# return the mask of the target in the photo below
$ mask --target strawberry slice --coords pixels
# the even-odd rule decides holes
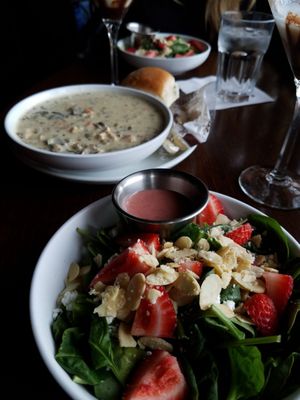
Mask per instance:
[[[175,58],[179,58],[191,56],[195,54],[195,51],[192,49],[188,50],[186,53],[182,54],[177,54],[176,53]]]
[[[127,52],[134,53],[136,52],[136,48],[132,47],[127,47],[126,50]]]
[[[155,251],[159,251],[161,245],[160,241],[160,237],[159,234],[153,233],[130,233],[126,234],[122,234],[116,238],[116,243],[123,247],[128,247],[133,245],[139,239],[143,241],[145,243],[151,254],[155,254]]]
[[[189,41],[190,44],[200,52],[204,52],[202,51],[206,50],[206,45],[203,43],[199,41],[193,39]]]
[[[147,50],[144,55],[147,57],[152,58],[154,58],[158,56],[158,51],[156,50]]]
[[[244,306],[248,314],[256,326],[258,331],[264,336],[272,335],[276,333],[278,326],[278,315],[273,301],[268,295],[264,294],[258,294],[256,293],[250,297],[245,301]]]
[[[243,245],[249,241],[252,235],[253,229],[250,223],[246,223],[229,232],[224,235],[229,238],[230,238],[238,244]]]
[[[170,35],[165,38],[167,41],[173,41],[177,40],[177,39],[176,35]]]
[[[147,290],[146,292],[146,296],[142,299],[138,308],[136,311],[133,323],[131,330],[131,334],[135,336],[144,336],[163,337],[172,338],[176,325],[176,313],[172,302],[168,294],[162,286],[153,286],[152,288],[160,291],[161,295],[156,300],[154,304],[147,298]]]
[[[92,287],[99,281],[108,284],[113,282],[119,273],[128,273],[130,277],[140,272],[145,274],[149,271],[151,267],[143,260],[143,256],[147,256],[151,255],[149,251],[144,242],[138,239],[136,243],[122,252],[118,255],[111,258],[108,262],[96,275],[91,282],[90,287]]]
[[[208,224],[209,225],[213,224],[220,213],[222,214],[224,213],[224,209],[222,204],[220,200],[214,195],[210,193],[209,195],[209,199],[208,203],[204,209],[202,211],[196,218],[196,222],[200,225]]]
[[[278,273],[270,272],[264,272],[263,277],[265,281],[266,287],[266,293],[273,301],[279,315],[281,315],[285,309],[293,290],[293,280],[292,276]]]
[[[202,273],[203,267],[203,263],[199,261],[186,259],[186,260],[181,261],[179,264],[178,271],[180,272],[184,272],[188,270],[189,270],[193,272],[200,277]]]
[[[186,381],[178,363],[177,359],[166,351],[160,350],[154,350],[151,355],[146,358],[139,364],[128,385],[123,396],[122,400],[184,400],[188,398],[188,390]]]

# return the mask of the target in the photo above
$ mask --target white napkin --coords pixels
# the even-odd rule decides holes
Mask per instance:
[[[214,88],[214,83],[216,80],[216,76],[208,76],[203,78],[193,78],[186,80],[180,80],[176,82],[183,93],[188,94],[193,92],[207,85],[206,92],[206,101],[208,105],[209,109],[219,110],[237,107],[250,105],[262,103],[271,102],[275,100],[273,98],[261,90],[255,87],[253,93],[248,100],[235,103],[225,102],[215,96]]]

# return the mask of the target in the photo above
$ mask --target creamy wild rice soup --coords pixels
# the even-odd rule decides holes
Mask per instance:
[[[55,152],[90,154],[108,152],[132,147],[148,141],[155,136],[163,129],[164,117],[157,107],[144,99],[128,94],[105,92],[89,92],[53,99],[34,107],[23,116],[17,128],[17,134],[24,142],[35,147]]]

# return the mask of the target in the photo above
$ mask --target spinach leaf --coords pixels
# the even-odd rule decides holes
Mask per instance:
[[[300,257],[293,258],[295,259],[290,260],[286,266],[286,270],[285,272],[291,275],[292,275],[294,282],[293,292],[292,297],[295,299],[300,298]]]
[[[207,239],[208,242],[210,246],[210,251],[215,251],[219,250],[222,246],[215,238],[209,236],[208,233],[209,226],[205,227],[201,227],[198,225],[194,223],[189,223],[191,224],[188,224],[178,231],[173,235],[172,240],[176,241],[177,238],[181,236],[188,236],[195,243],[197,243],[201,238]]]
[[[96,318],[96,317],[92,320],[89,338],[89,342],[91,350],[91,356],[94,368],[96,369],[100,369],[104,367],[107,367],[114,370],[114,364],[112,344],[110,336],[107,322],[105,318]]]
[[[56,354],[55,358],[60,365],[69,373],[78,377],[87,384],[93,385],[98,384],[100,380],[96,372],[90,368],[84,359],[84,355],[83,344],[86,339],[85,335],[78,327],[75,327],[66,329],[62,337],[62,341]]]
[[[210,251],[217,251],[222,248],[222,246],[215,238],[211,237],[207,237],[207,241],[208,241],[210,247]]]
[[[180,41],[175,41],[173,45],[171,47],[173,53],[176,54],[183,54],[187,52],[189,50],[189,46],[187,44],[179,42]]]
[[[147,50],[151,50],[151,49],[155,48],[155,47],[151,38],[143,38],[141,41],[141,45],[140,45],[143,49]]]
[[[118,250],[118,246],[114,242],[112,238],[109,233],[109,228],[103,228],[93,233],[86,229],[77,228],[77,232],[82,238],[84,246],[87,249],[89,257],[88,261],[92,263],[94,258],[99,254],[101,254],[103,258],[103,262],[107,261],[108,258]]]
[[[241,300],[241,293],[240,286],[238,285],[231,284],[226,287],[226,288],[222,290],[220,296],[221,300],[221,304],[222,303],[229,300],[230,301],[234,301],[235,303],[239,303]]]
[[[121,397],[122,391],[122,387],[120,383],[119,383],[111,372],[104,369],[104,370],[101,371],[101,382],[98,384],[94,386],[94,393],[96,398],[100,400],[119,400]]]
[[[95,304],[92,299],[88,294],[78,293],[76,298],[72,304],[72,309],[70,313],[68,313],[70,322],[73,326],[86,326],[86,329],[89,329],[90,322],[93,311],[95,307]]]
[[[282,339],[281,335],[274,335],[272,336],[261,336],[257,337],[247,338],[241,340],[237,340],[225,341],[222,343],[221,347],[235,347],[243,345],[244,346],[263,345],[277,343],[281,343]]]
[[[261,358],[261,354],[257,347],[253,346],[241,346],[237,347],[228,348],[228,352],[231,366],[231,380],[229,392],[227,396],[227,400],[248,399],[259,394],[264,385],[264,366]]]
[[[198,325],[196,324],[191,324],[186,330],[186,334],[182,340],[180,340],[180,344],[181,352],[187,356],[190,360],[197,360],[201,355],[205,347],[206,343],[206,342],[205,338]]]
[[[62,313],[59,313],[53,322],[51,327],[53,336],[56,344],[58,344],[61,342],[64,331],[69,327],[69,322],[68,320],[65,312],[60,312]]]
[[[97,318],[99,317],[93,319],[90,332],[89,341],[91,352],[92,361],[95,369],[105,368],[109,368],[120,383],[125,385],[126,378],[137,362],[143,355],[143,351],[136,348],[120,348],[114,341],[110,334],[107,322],[105,318]]]
[[[295,330],[295,334],[299,339],[300,325],[300,318],[299,320],[300,314],[300,299],[293,301],[291,301],[287,309],[286,315],[287,325],[287,333],[291,335],[292,329],[293,331]],[[298,331],[298,335],[296,332],[297,329]],[[296,320],[298,323],[296,326]],[[297,325],[298,325],[298,329],[297,328]]]
[[[208,351],[199,359],[193,363],[193,371],[197,382],[199,393],[201,393],[201,399],[210,400],[219,400],[218,390],[219,390],[218,384],[219,370],[213,354],[212,352]]]
[[[266,371],[267,381],[264,389],[263,396],[264,399],[279,399],[285,396],[286,385],[290,377],[294,367],[297,359],[300,360],[300,354],[293,352],[284,358],[270,358],[266,364]],[[299,388],[299,364],[294,370],[297,381]]]
[[[197,382],[193,369],[188,361],[185,357],[181,356],[180,361],[181,367],[182,365],[184,375],[187,381],[187,382],[189,389],[189,400],[199,400],[199,392],[197,384]]]
[[[145,356],[145,352],[141,349],[137,348],[128,348],[116,346],[114,349],[115,356],[115,360],[117,360],[118,366],[118,374],[122,381],[125,383],[129,375],[137,363],[137,362],[141,360],[141,358]]]
[[[247,332],[253,337],[256,335],[256,332],[252,325],[246,322],[242,322],[242,321],[235,317],[233,317],[232,319],[231,317],[231,322],[239,327],[243,328],[243,330]]]
[[[186,225],[181,229],[175,233],[172,239],[174,241],[181,236],[188,236],[194,243],[198,242],[201,238],[206,238],[207,236],[207,229],[203,228],[198,225],[194,223],[191,223]]]
[[[272,252],[276,251],[279,259],[283,264],[287,261],[290,255],[290,250],[288,240],[279,223],[275,220],[267,216],[256,214],[252,214],[248,216],[248,221],[261,233],[262,239],[262,245],[259,250],[263,249],[267,252]]]
[[[216,305],[212,305],[210,309],[206,311],[202,312],[206,323],[216,328],[217,330],[222,331],[222,330],[226,332],[230,335],[239,340],[241,340],[245,338],[245,333],[238,329],[236,325],[227,317],[225,315]],[[221,335],[225,333],[221,332]]]

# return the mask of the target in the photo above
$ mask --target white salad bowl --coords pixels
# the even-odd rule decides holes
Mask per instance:
[[[110,197],[108,196],[93,203],[80,211],[63,224],[59,230],[55,233],[46,246],[41,255],[36,266],[32,280],[30,295],[30,314],[33,333],[39,351],[48,369],[58,383],[73,400],[96,400],[83,386],[74,382],[64,369],[55,361],[55,346],[51,330],[51,325],[53,318],[53,311],[56,306],[56,300],[58,295],[64,287],[64,280],[66,276],[71,262],[79,261],[82,255],[82,239],[76,231],[78,227],[83,228],[96,229],[103,226],[111,226],[119,220]],[[260,211],[240,201],[221,194],[212,192],[221,200],[226,214],[232,218],[244,217],[251,213],[262,214]],[[300,245],[289,233],[284,230],[294,255],[300,256]],[[300,391],[296,394],[288,398],[294,400],[299,399]]]
[[[30,96],[13,106],[7,114],[4,122],[5,128],[16,155],[31,166],[36,164],[42,168],[53,168],[70,171],[86,171],[107,170],[128,165],[129,163],[138,162],[144,159],[153,153],[161,146],[168,135],[172,125],[173,119],[172,114],[166,105],[158,99],[150,94],[133,89],[118,86],[94,84],[88,84],[86,85],[74,85],[55,88],[40,92]],[[87,93],[92,97],[94,94],[107,92],[117,94],[132,96],[147,102],[153,106],[161,116],[162,122],[162,130],[151,139],[141,144],[119,150],[92,154],[79,154],[68,152],[57,152],[41,149],[28,144],[19,137],[17,133],[19,122],[26,112],[46,101],[59,99],[68,96],[72,101],[72,96]]]
[[[130,46],[131,42],[131,37],[127,37],[118,41],[117,46],[124,59],[131,65],[137,68],[147,67],[148,66],[152,67],[156,67],[164,69],[174,75],[179,75],[196,68],[203,64],[207,59],[210,53],[211,49],[210,44],[203,40],[199,38],[186,35],[170,33],[156,33],[156,36],[164,38],[168,36],[173,35],[179,36],[185,40],[194,40],[199,42],[206,48],[203,52],[189,56],[181,57],[177,58],[157,57],[150,57],[138,55],[126,50]]]

